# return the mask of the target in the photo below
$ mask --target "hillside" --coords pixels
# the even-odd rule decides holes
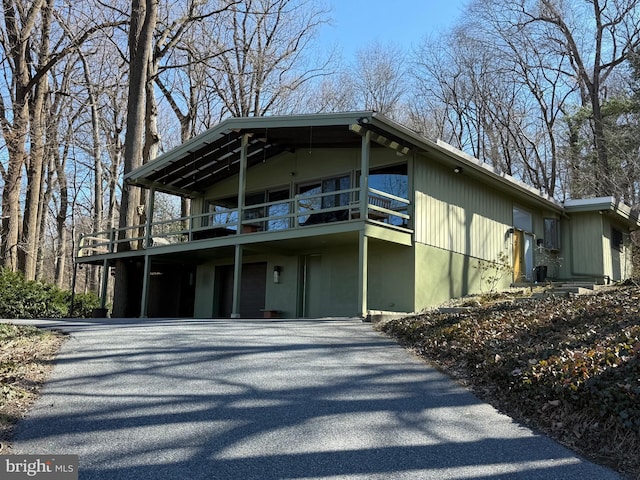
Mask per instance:
[[[513,299],[508,297],[456,313],[429,312],[421,315],[379,324],[378,328],[397,339],[418,354],[468,386],[481,398],[524,424],[544,432],[593,461],[610,466],[631,478],[640,479],[640,288],[634,285],[612,287],[598,294],[571,298]]]

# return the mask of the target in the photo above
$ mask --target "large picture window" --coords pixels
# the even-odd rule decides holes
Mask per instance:
[[[400,198],[409,199],[408,172],[407,164],[403,163],[389,166],[374,168],[369,171],[368,184],[370,188],[393,195]],[[399,213],[408,214],[408,208],[407,204],[393,199],[388,199],[389,205],[384,206]],[[406,226],[406,221],[400,217],[391,215],[385,215],[383,221],[387,223],[399,226]]]

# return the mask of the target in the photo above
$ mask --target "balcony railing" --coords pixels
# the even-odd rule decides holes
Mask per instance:
[[[366,206],[361,205],[359,198],[360,189],[355,188],[316,194],[301,194],[286,200],[247,205],[240,212],[238,208],[228,208],[216,207],[214,211],[204,213],[82,235],[79,240],[77,256],[83,257],[113,253],[121,250],[120,244],[127,244],[126,250],[136,250],[196,241],[238,234],[251,234],[303,228],[313,225],[360,220],[362,211],[366,212],[367,221],[395,230],[410,233],[409,224],[409,200],[378,190],[370,188]]]

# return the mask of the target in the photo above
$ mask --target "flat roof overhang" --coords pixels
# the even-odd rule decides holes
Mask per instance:
[[[564,206],[566,213],[581,213],[598,212],[602,214],[606,214],[613,215],[619,222],[624,224],[632,230],[640,229],[640,220],[637,213],[631,209],[628,205],[618,201],[612,196],[601,197],[582,199],[569,199],[564,202]]]

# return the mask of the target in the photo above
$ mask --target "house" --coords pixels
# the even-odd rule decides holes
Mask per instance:
[[[335,316],[363,317],[380,312],[415,312],[466,294],[551,278],[601,282],[626,279],[631,273],[630,232],[639,226],[637,215],[611,197],[568,201],[563,204],[440,141],[433,142],[374,112],[347,113],[243,118],[231,118],[125,176],[126,183],[149,191],[144,223],[127,228],[127,239],[119,231],[97,232],[81,237],[75,262],[101,264],[105,275],[118,259],[129,268],[132,316],[252,317],[313,318]],[[183,218],[159,218],[154,213],[155,199],[161,192],[191,199],[191,215]]]

